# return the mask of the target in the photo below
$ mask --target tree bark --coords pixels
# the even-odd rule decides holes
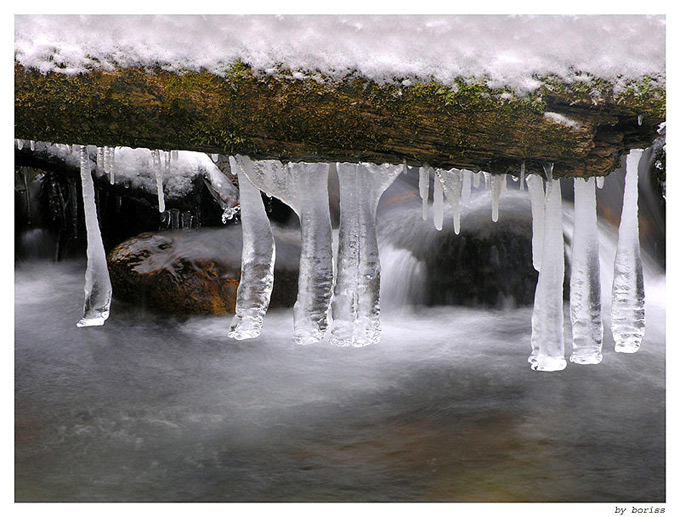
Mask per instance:
[[[15,134],[16,138],[53,142],[188,150],[297,161],[360,161],[423,164],[444,168],[454,167],[518,175],[523,160],[529,172],[541,172],[543,162],[553,162],[555,177],[605,175],[617,168],[621,158],[629,149],[649,146],[657,136],[656,129],[665,118],[665,88],[649,78],[620,90],[601,81],[568,85],[546,77],[541,88],[526,97],[517,97],[506,91],[492,90],[482,83],[459,81],[454,88],[431,82],[380,84],[358,77],[320,81],[310,78],[298,80],[279,75],[261,77],[239,63],[224,77],[194,72],[179,74],[156,69],[123,69],[70,76],[54,73],[44,75],[15,63]]]

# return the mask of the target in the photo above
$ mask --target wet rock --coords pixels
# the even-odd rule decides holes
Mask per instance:
[[[115,298],[158,312],[172,314],[223,314],[234,313],[236,297],[240,276],[241,250],[241,230],[239,226],[229,226],[222,228],[210,228],[141,234],[125,241],[113,249],[108,257],[110,274]],[[297,272],[300,249],[298,236],[293,232],[275,231],[277,258],[275,268],[275,278],[270,307],[287,307],[294,305],[297,295]]]

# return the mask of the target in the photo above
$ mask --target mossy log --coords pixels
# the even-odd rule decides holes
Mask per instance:
[[[517,96],[506,90],[493,90],[481,82],[458,81],[454,87],[415,80],[381,84],[353,75],[340,80],[296,79],[286,75],[260,76],[243,64],[236,64],[224,78],[205,72],[174,73],[158,69],[130,68],[68,76],[56,73],[41,74],[15,63],[15,137],[52,142],[189,150],[298,161],[362,161],[419,164],[517,174],[524,159],[528,171],[541,172],[543,162],[553,162],[556,177],[605,175],[617,168],[621,158],[629,149],[649,146],[657,136],[657,125],[665,119],[665,85],[649,78],[619,89],[597,79],[565,85],[554,78],[541,78],[542,86],[528,96]]]

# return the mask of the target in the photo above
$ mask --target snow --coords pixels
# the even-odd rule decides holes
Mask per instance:
[[[232,170],[236,171],[239,180],[240,196],[242,241],[241,275],[237,293],[236,310],[230,326],[229,337],[239,340],[258,337],[261,332],[265,315],[269,305],[274,282],[275,244],[272,231],[259,189],[252,184],[244,172],[244,168],[252,166],[250,160],[239,156],[235,159],[231,158]]]
[[[569,118],[562,114],[554,112],[545,112],[544,117],[557,123],[569,127],[573,129],[580,129],[580,124],[576,121]]]
[[[396,81],[405,86],[413,83],[409,78],[432,79],[452,86],[456,78],[480,78],[493,88],[507,86],[520,93],[535,90],[541,83],[535,76],[554,75],[566,81],[588,81],[590,76],[620,82],[649,75],[665,78],[665,17],[633,15],[561,16],[505,16],[489,15],[423,16],[137,16],[116,15],[67,16],[20,15],[15,17],[15,59],[24,66],[47,72],[75,74],[94,69],[110,70],[115,67],[158,66],[171,71],[203,70],[222,75],[239,59],[261,74],[278,74],[281,69],[289,70],[290,77],[339,78],[353,72],[378,81]]]

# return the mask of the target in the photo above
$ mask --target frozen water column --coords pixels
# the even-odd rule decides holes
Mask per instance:
[[[329,163],[293,163],[283,164],[276,160],[251,161],[247,156],[236,157],[245,165],[243,170],[250,181],[261,190],[270,195],[276,197],[291,207],[299,217],[301,229],[301,252],[299,269],[298,296],[294,308],[294,338],[297,344],[309,344],[322,340],[328,327],[328,316],[333,286],[332,239],[328,194],[328,181]]]
[[[360,347],[375,343],[379,340],[380,329],[379,318],[380,264],[375,226],[377,205],[382,194],[399,174],[399,167],[390,165],[340,163],[337,168],[338,172],[340,192],[340,215],[339,244],[337,262],[337,279],[332,307],[333,321],[331,340],[334,345]]]
[[[574,227],[572,245],[570,291],[570,310],[573,339],[573,351],[569,361],[580,364],[599,364],[602,359],[602,351],[603,329],[601,313],[601,299],[599,253],[595,187],[595,179],[574,178]]]
[[[532,354],[529,359],[532,369],[543,371],[557,371],[565,368],[563,329],[563,318],[564,246],[562,224],[562,212],[560,180],[553,180],[550,176],[546,182],[547,188],[545,203],[543,244],[541,265],[535,295],[532,317]]]
[[[275,244],[270,224],[264,206],[259,189],[252,184],[243,171],[241,159],[238,163],[231,157],[233,171],[237,172],[239,183],[239,197],[241,212],[242,245],[241,276],[237,292],[236,313],[231,323],[229,337],[240,340],[257,337],[261,333],[264,317],[268,308],[274,281]]]
[[[107,264],[106,256],[100,231],[97,215],[94,186],[90,168],[89,159],[86,146],[80,146],[80,169],[87,240],[87,264],[84,289],[85,293],[83,316],[77,323],[77,327],[101,326],[109,316],[112,290]]]
[[[614,276],[612,292],[612,308],[611,327],[617,352],[632,353],[638,350],[645,331],[644,283],[639,241],[638,208],[638,167],[642,150],[631,150],[627,158],[624,197],[614,269]]]

